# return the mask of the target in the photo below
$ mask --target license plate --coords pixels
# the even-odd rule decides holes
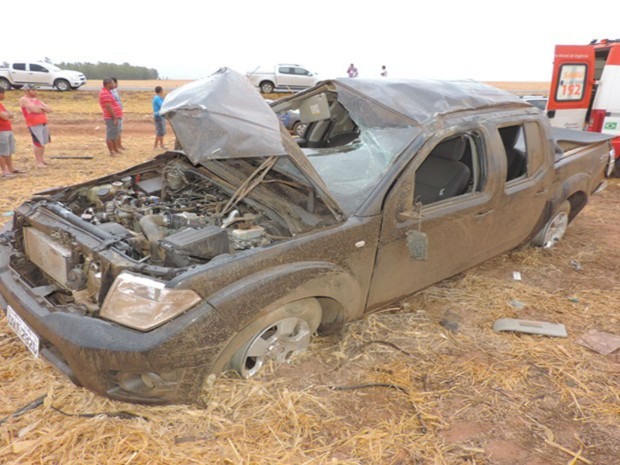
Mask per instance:
[[[8,324],[21,340],[25,344],[35,357],[39,357],[39,344],[40,346],[39,338],[36,334],[19,315],[17,315],[10,305],[7,308],[7,318]]]

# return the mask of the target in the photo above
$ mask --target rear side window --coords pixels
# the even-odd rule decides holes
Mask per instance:
[[[25,68],[25,63],[14,63],[13,65],[13,69],[16,70],[20,70],[25,71],[26,67]]]
[[[279,73],[284,74],[294,74],[290,67],[279,67]]]
[[[587,73],[587,64],[563,64],[560,69],[559,76],[559,80],[555,97],[557,101],[578,101],[583,99],[585,91],[585,84]]]
[[[522,124],[497,128],[504,147],[507,164],[506,180],[507,182],[531,175],[541,167],[543,159],[543,148],[541,144],[541,137],[540,128],[538,124],[534,122],[529,122]]]
[[[527,173],[527,143],[524,136],[524,129],[522,124],[504,127],[498,129],[504,148],[507,161],[507,168],[506,181],[508,182],[526,175]]]

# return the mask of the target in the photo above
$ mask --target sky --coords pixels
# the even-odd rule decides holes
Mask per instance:
[[[344,76],[349,63],[355,63],[362,77],[379,78],[381,66],[386,65],[391,78],[472,79],[486,81],[550,81],[554,48],[558,44],[587,44],[593,39],[620,39],[619,6],[613,1],[589,2],[529,0],[515,1],[447,0],[422,2],[386,0],[376,1],[323,0],[299,1],[196,0],[101,2],[86,0],[72,5],[38,0],[4,3],[0,10],[0,62],[50,59],[54,62],[102,62],[125,63],[157,69],[163,79],[196,79],[206,76],[224,66],[246,73],[258,67],[286,63],[301,64],[324,78]]]

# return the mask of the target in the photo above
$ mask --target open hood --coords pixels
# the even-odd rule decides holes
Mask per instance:
[[[168,94],[161,109],[160,114],[169,120],[185,153],[192,162],[199,164],[210,159],[243,158],[288,155],[283,143],[279,120],[265,101],[244,76],[226,68],[222,68],[210,76],[183,86]]]
[[[252,85],[245,76],[226,68],[222,68],[209,77],[184,85],[167,95],[159,113],[168,119],[185,154],[194,164],[207,164],[209,160],[242,158],[281,157],[289,157],[315,187],[333,211],[341,213],[339,205],[329,194],[323,181],[267,103]]]

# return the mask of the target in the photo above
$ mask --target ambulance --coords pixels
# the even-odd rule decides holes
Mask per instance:
[[[620,39],[606,40],[595,40],[587,45],[559,45],[555,47],[555,54],[552,79],[547,107],[547,114],[553,126],[597,132],[617,136],[612,140],[616,155],[616,167],[620,165]]]

